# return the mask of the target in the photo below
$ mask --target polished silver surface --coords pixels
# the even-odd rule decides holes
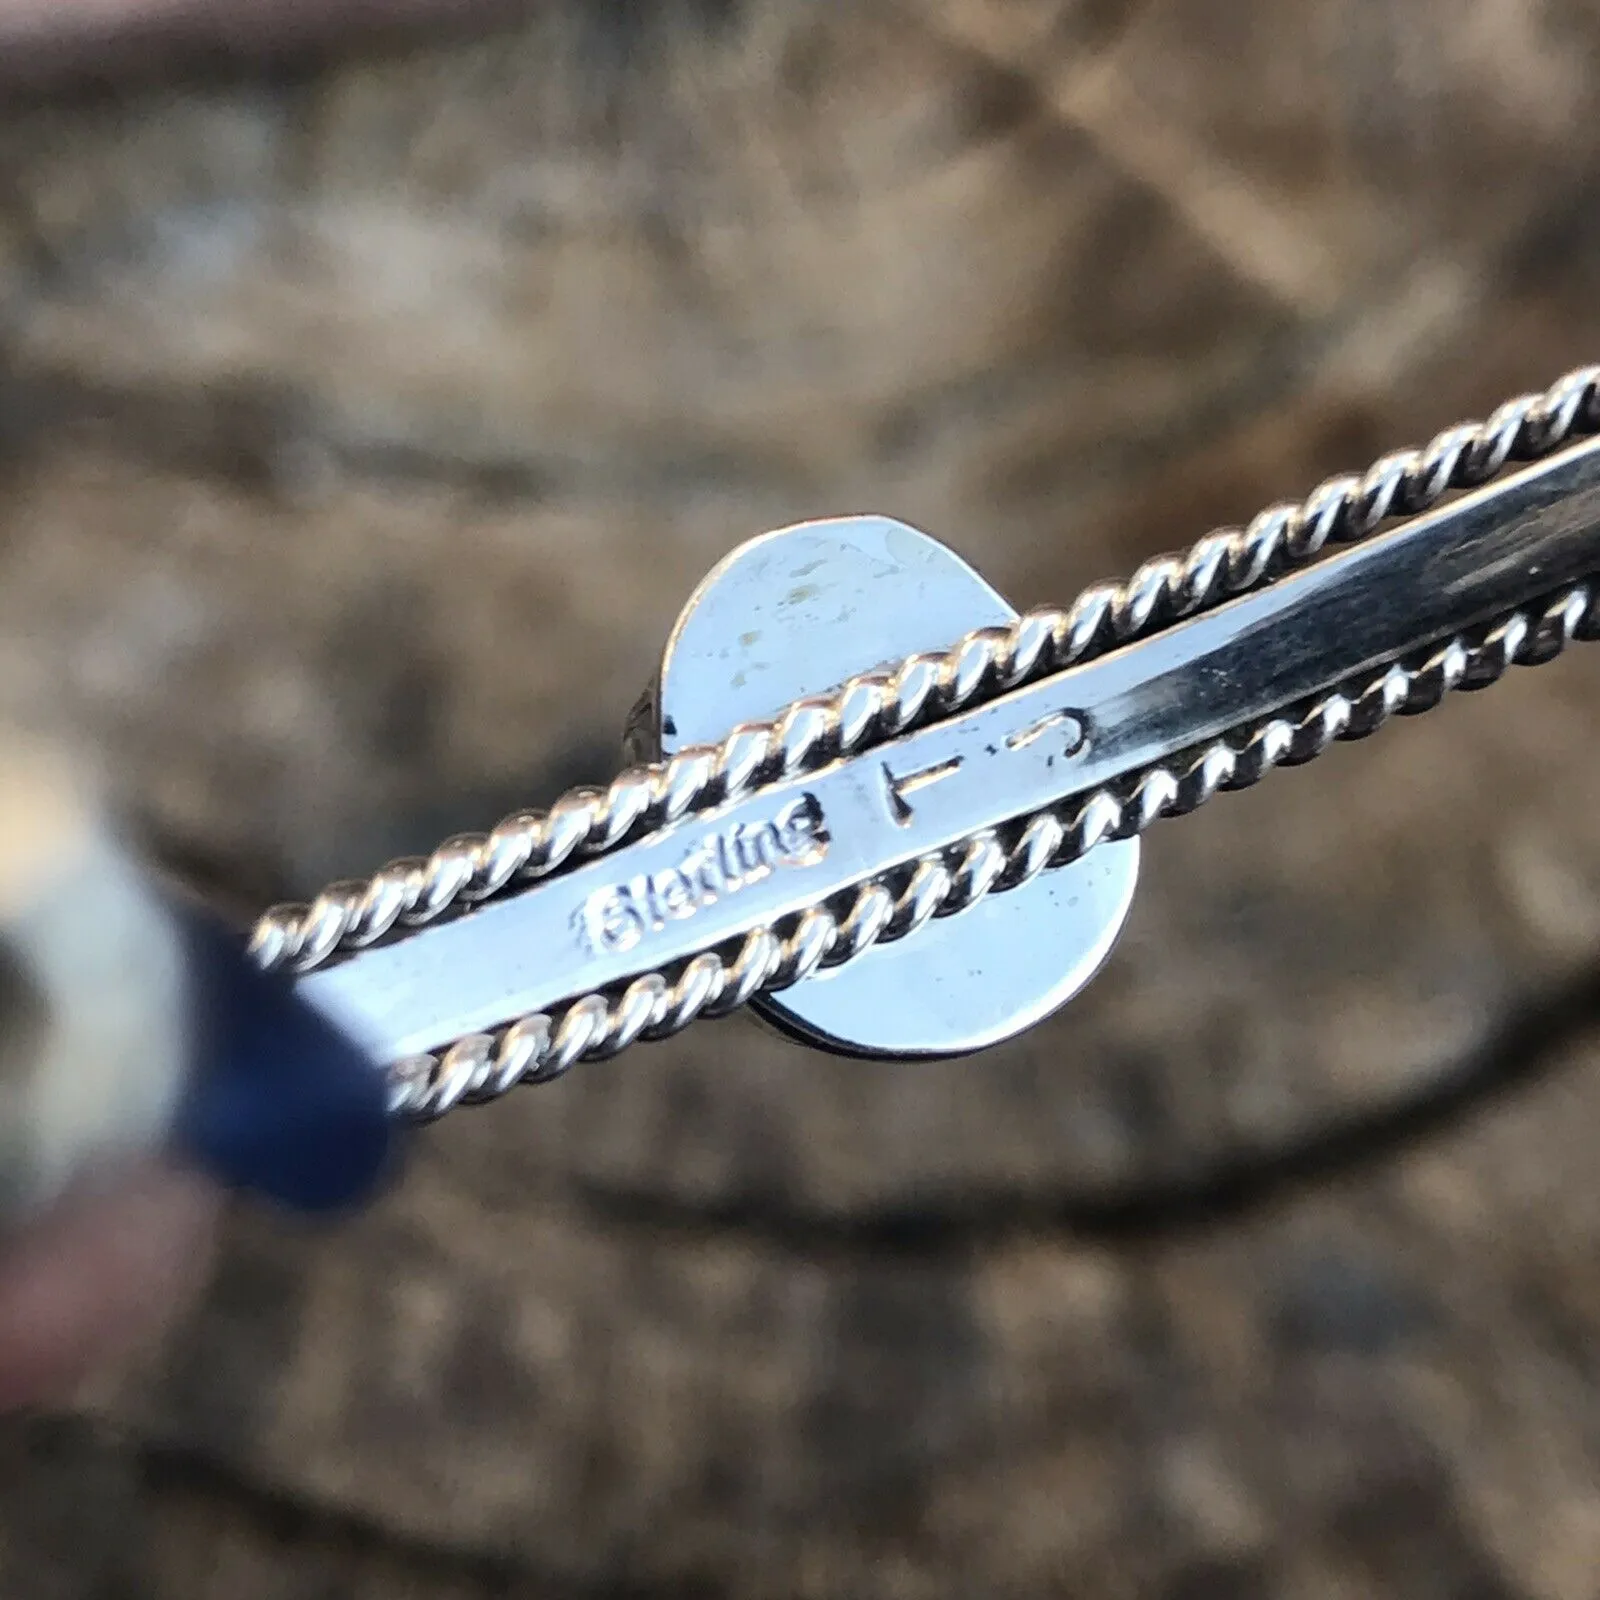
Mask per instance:
[[[809,696],[760,721],[504,824],[261,919],[254,946],[263,964],[300,967],[307,992],[396,1054],[393,1101],[398,1114],[426,1118],[739,1007],[761,993],[838,982],[827,973],[932,939],[979,908],[1011,901],[1060,865],[1330,745],[1371,732],[1392,714],[1427,709],[1447,691],[1492,683],[1511,663],[1539,663],[1598,630],[1587,575],[1600,569],[1600,445],[1583,444],[1374,537],[1375,529],[1596,428],[1598,370],[1587,368],[1416,450],[1384,458],[1363,477],[1331,480],[1306,499],[1147,565],[1126,584],[1091,588],[1072,606],[976,629],[948,648],[857,673],[839,692]],[[1367,541],[1307,567],[1330,541]]]
[[[1082,662],[1254,588],[1316,558],[1328,546],[1366,538],[1389,520],[1428,511],[1451,491],[1484,486],[1510,464],[1540,458],[1600,426],[1600,365],[1568,372],[1543,392],[1525,394],[1500,405],[1488,419],[1443,429],[1426,447],[1388,453],[1361,475],[1330,477],[1299,502],[1270,505],[1243,528],[1218,529],[1182,553],[1153,557],[1127,581],[1093,584],[1065,610],[1034,610],[999,635],[984,630],[962,638],[931,662],[923,658],[888,676],[874,712],[838,729],[840,750],[852,750],[917,721],[930,706],[945,713],[1042,673]],[[257,922],[251,947],[262,966],[300,971],[560,870],[579,853],[613,847],[639,828],[669,821],[761,778],[763,763],[750,759],[753,740],[746,729],[708,761],[686,752],[656,772],[626,771],[604,789],[574,789],[546,809],[515,813],[489,832],[448,839],[427,858],[402,858],[365,880],[336,882],[310,903],[273,906]],[[769,727],[766,752],[787,772],[836,752],[822,747],[815,717],[781,718]]]
[[[668,643],[656,687],[653,758],[717,741],[733,722],[772,719],[794,700],[832,692],[876,658],[890,667],[920,650],[936,650],[967,628],[1012,625],[1017,613],[961,559],[925,534],[885,517],[858,517],[799,525],[749,540],[716,568],[691,597]],[[1137,882],[1139,843],[1135,838],[1035,877],[1002,898],[987,897],[962,916],[931,921],[916,939],[880,944],[858,962],[820,969],[810,980],[751,1001],[769,1021],[815,1046],[843,1053],[907,1058],[969,1053],[1029,1027],[1070,999],[1098,970],[1122,926]],[[943,780],[948,769],[902,770],[886,758],[877,771],[891,823],[908,827],[925,789]],[[1065,750],[1064,727],[1041,730]]]

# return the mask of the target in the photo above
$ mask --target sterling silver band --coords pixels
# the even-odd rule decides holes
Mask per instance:
[[[1392,713],[1425,710],[1452,688],[1477,688],[1599,631],[1588,576],[1600,570],[1600,441],[1551,452],[1596,428],[1599,369],[1586,368],[1416,451],[1386,457],[1361,478],[1332,479],[1307,499],[1145,566],[1129,583],[1091,588],[1068,611],[1041,610],[798,702],[773,721],[734,728],[719,747],[692,749],[444,846],[428,860],[397,862],[368,882],[336,885],[310,906],[274,908],[258,925],[253,946],[262,964],[294,969],[307,996],[338,1014],[361,1018],[393,1070],[394,1111],[424,1119],[676,1030],[890,942],[1169,815],[1375,729]],[[1501,478],[1509,462],[1549,456]]]

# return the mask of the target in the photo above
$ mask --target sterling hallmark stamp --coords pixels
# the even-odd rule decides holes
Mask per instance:
[[[749,1004],[792,1039],[859,1059],[952,1059],[1015,1037],[1058,1009],[1099,972],[1125,927],[1147,827],[1355,737],[1600,635],[1600,364],[1374,464],[1145,565],[1127,582],[1095,584],[1069,605],[1020,614],[955,553],[901,522],[867,515],[798,523],[751,538],[719,561],[682,611],[629,729],[630,768],[604,789],[581,787],[549,809],[527,812],[261,917],[250,949],[389,1062],[390,1109],[408,1120],[429,1120]]]
[[[596,890],[588,897],[576,919],[583,944],[593,953],[623,953],[637,946],[648,934],[662,930],[669,921],[683,921],[780,869],[814,864],[825,857],[830,837],[820,803],[808,792],[791,801],[775,818],[757,823],[735,824],[701,836],[688,848],[679,864]]]

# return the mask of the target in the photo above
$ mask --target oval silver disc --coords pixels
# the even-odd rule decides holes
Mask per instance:
[[[687,745],[716,743],[738,722],[769,719],[798,697],[829,691],[859,673],[924,650],[942,650],[976,627],[1009,624],[1017,613],[964,561],[930,537],[891,519],[867,516],[797,524],[750,540],[713,569],[686,605],[665,650],[658,679],[633,731],[636,753],[670,754]],[[813,1045],[856,1056],[937,1057],[972,1052],[1015,1035],[1063,1005],[1096,973],[1115,941],[1133,897],[1139,862],[1139,841],[1104,843],[1083,858],[857,958],[754,1003],[769,1020]]]

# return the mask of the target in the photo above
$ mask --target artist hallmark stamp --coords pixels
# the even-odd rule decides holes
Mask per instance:
[[[593,891],[577,915],[579,936],[594,955],[626,953],[670,921],[683,921],[778,870],[814,864],[825,856],[830,838],[821,806],[813,794],[804,794],[789,803],[775,818],[758,823],[738,824],[698,837],[678,864]]]

